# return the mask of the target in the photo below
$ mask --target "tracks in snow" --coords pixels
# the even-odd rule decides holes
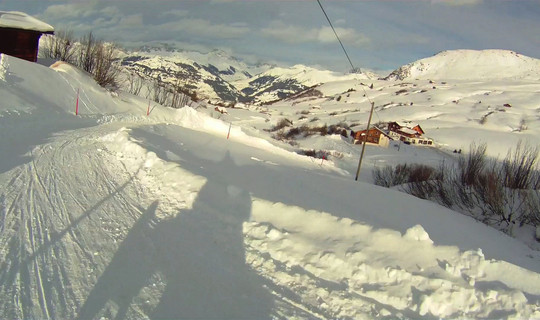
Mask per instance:
[[[31,153],[32,160],[0,175],[0,195],[2,214],[0,241],[0,248],[3,258],[0,263],[0,309],[4,318],[74,318],[88,287],[99,275],[98,270],[107,257],[100,257],[104,244],[120,240],[128,232],[130,225],[140,213],[137,196],[141,192],[137,188],[130,173],[112,159],[98,139],[102,132],[90,128],[60,133],[45,144],[35,147]]]

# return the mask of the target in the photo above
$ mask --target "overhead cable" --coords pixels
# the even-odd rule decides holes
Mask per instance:
[[[320,1],[321,0],[317,0],[317,1],[327,20],[336,37],[340,44],[350,64],[352,69],[350,70],[353,72],[357,71],[356,70],[344,46],[335,29],[325,10]]]

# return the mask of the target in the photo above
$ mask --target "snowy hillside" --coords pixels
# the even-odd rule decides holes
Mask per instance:
[[[258,65],[249,65],[239,59],[232,56],[221,50],[215,50],[205,53],[194,51],[176,50],[174,49],[166,50],[158,48],[143,48],[144,50],[137,51],[128,54],[131,55],[143,54],[150,57],[157,56],[165,58],[174,62],[187,63],[191,64],[196,63],[200,65],[209,67],[210,69],[217,70],[220,76],[225,80],[230,82],[249,78],[256,74],[263,72],[273,67],[273,66],[264,64]]]
[[[295,94],[315,85],[330,82],[342,80],[363,79],[367,79],[367,76],[363,74],[352,74],[346,75],[324,70],[320,70],[302,65],[296,65],[289,68],[275,67],[252,78],[238,81],[233,84],[256,103],[266,103],[280,100]]]
[[[512,51],[504,50],[451,50],[449,51],[444,51],[431,57],[423,59],[417,61],[406,65],[392,72],[386,79],[389,80],[436,79],[472,80],[493,79],[519,79],[536,80],[540,79],[540,60],[528,57]]]
[[[424,126],[448,142],[454,134],[434,129],[461,123],[466,115],[478,112],[466,103],[487,91],[513,103],[512,118],[533,117],[538,83],[487,83],[483,89],[448,83],[445,90],[430,89],[434,85],[425,81],[396,86],[395,82],[375,81],[373,90],[359,80],[336,81],[315,88],[321,95],[306,96],[262,108],[251,106],[221,114],[201,106],[172,110],[153,104],[147,117],[147,101],[125,93],[112,94],[98,87],[87,75],[64,63],[48,68],[3,55],[0,61],[0,216],[0,318],[13,319],[121,319],[212,318],[282,319],[393,318],[540,318],[540,254],[531,242],[514,239],[460,214],[399,192],[371,185],[371,169],[382,162],[417,161],[437,163],[453,157],[440,150],[402,145],[401,149],[369,147],[359,183],[351,179],[361,150],[336,134],[298,139],[296,146],[273,139],[267,129],[283,117],[291,117],[294,124],[354,121],[359,127],[368,109],[364,89],[378,105],[387,101],[404,102],[414,98],[414,105],[388,105],[377,110],[381,117],[415,117],[419,122],[431,114],[438,121]],[[324,149],[330,152],[324,160],[298,154],[300,148]],[[443,111],[454,98],[462,99],[455,109]],[[531,123],[529,131],[537,137],[540,129]],[[79,115],[73,115],[79,90]]]
[[[337,80],[358,79],[366,79],[367,75],[346,75],[324,70],[320,70],[301,65],[297,65],[289,68],[266,65],[251,66],[218,50],[203,54],[198,52],[181,51],[145,50],[147,51],[126,53],[122,59],[121,64],[127,71],[132,72],[148,80],[157,79],[163,83],[178,84],[188,92],[195,93],[201,99],[207,99],[215,103],[222,103],[231,104],[237,102],[246,102],[259,104],[279,100],[301,91],[316,84]]]

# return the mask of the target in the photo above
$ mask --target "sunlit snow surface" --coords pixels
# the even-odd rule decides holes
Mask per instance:
[[[88,76],[63,63],[51,69],[2,55],[0,71],[0,318],[54,319],[289,318],[535,318],[540,318],[540,255],[528,246],[536,246],[533,230],[516,229],[517,240],[455,212],[396,191],[371,185],[371,168],[404,161],[436,164],[455,159],[450,149],[464,148],[475,139],[487,141],[492,154],[502,154],[518,140],[539,137],[538,115],[540,84],[526,80],[503,80],[483,82],[374,81],[374,90],[356,80],[329,83],[319,88],[327,97],[290,101],[267,107],[247,106],[222,115],[203,107],[174,110],[155,105],[147,118],[147,101],[126,94],[114,95],[98,87]],[[433,149],[408,147],[368,148],[359,183],[353,180],[360,149],[337,136],[299,138],[297,147],[273,140],[266,130],[283,117],[290,118],[294,124],[352,122],[365,125],[369,105],[364,90],[377,106],[376,120],[417,121],[441,148]],[[306,157],[294,152],[303,147],[330,151],[325,160]],[[476,120],[491,109],[497,111],[482,125]],[[77,90],[79,94],[79,116],[74,116]],[[515,130],[523,118],[527,130]],[[395,94],[404,87],[408,92]]]

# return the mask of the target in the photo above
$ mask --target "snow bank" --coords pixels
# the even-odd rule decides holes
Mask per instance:
[[[539,274],[518,268],[512,272],[517,276],[509,278],[506,262],[485,260],[481,250],[461,252],[455,247],[438,246],[433,244],[425,230],[419,225],[410,228],[403,236],[391,230],[383,229],[377,230],[349,219],[338,219],[330,214],[254,199],[252,222],[244,226],[249,240],[248,259],[253,267],[264,273],[279,285],[297,288],[295,292],[303,301],[307,301],[317,313],[330,318],[364,318],[393,315],[398,317],[415,318],[428,316],[445,318],[466,317],[489,317],[498,312],[506,312],[510,315],[527,318],[540,316],[536,307],[530,306],[525,294],[538,295],[539,290],[530,284],[540,282]],[[268,252],[270,259],[261,259],[261,252]]]

